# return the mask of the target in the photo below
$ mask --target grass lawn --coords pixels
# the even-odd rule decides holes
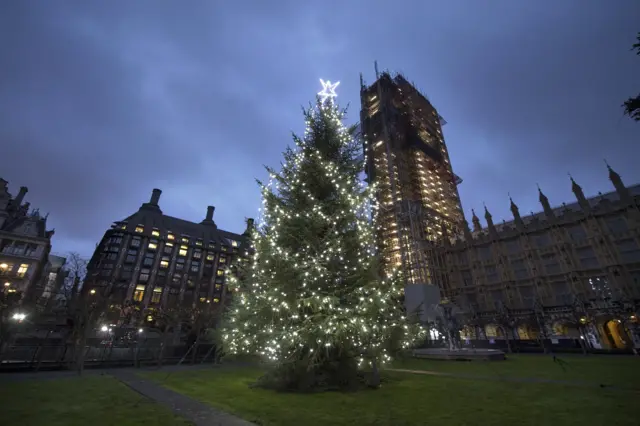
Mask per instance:
[[[439,426],[478,425],[584,425],[637,425],[637,404],[639,393],[582,387],[574,387],[552,384],[500,382],[450,378],[401,373],[388,373],[390,381],[378,390],[370,390],[352,393],[288,394],[259,389],[252,389],[247,386],[261,374],[261,370],[248,368],[221,368],[209,370],[175,373],[167,378],[166,373],[146,373],[146,377],[154,379],[172,389],[261,425],[294,426],[334,425],[365,426],[369,425],[382,426],[435,425]]]
[[[169,410],[150,401],[114,379],[106,376],[89,376],[80,378],[68,378],[56,380],[33,380],[15,383],[0,383],[0,424],[4,426],[44,426],[67,426],[140,425],[185,426],[189,423],[173,415]]]
[[[576,355],[558,354],[559,358],[566,362],[564,369],[548,355],[528,354],[530,355],[508,355],[507,361],[481,362],[447,361],[416,359],[412,358],[398,361],[394,363],[393,367],[406,369],[423,370],[481,376],[530,378],[530,377],[553,380],[587,382],[640,389],[640,358],[629,356],[595,355]]]

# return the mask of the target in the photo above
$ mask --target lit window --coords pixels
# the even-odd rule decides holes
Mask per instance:
[[[146,319],[148,322],[152,322],[154,318],[153,317],[152,315],[148,315]]]
[[[201,240],[197,240],[196,243],[197,246],[201,246],[203,245],[203,241]]]
[[[126,224],[122,224],[120,227],[120,229],[125,230],[126,230],[127,225]]]
[[[165,242],[165,247],[173,247],[174,245],[173,243],[167,242],[166,244]]]
[[[143,233],[144,231],[144,227],[142,226],[136,226],[135,231],[137,233]]]
[[[220,269],[218,270],[217,271],[217,275],[220,276],[224,276],[224,272],[225,274],[224,270]]]
[[[200,259],[202,255],[202,254],[201,250],[195,250],[193,254],[193,258]]]
[[[214,255],[212,254],[207,254],[206,259],[206,260],[211,261],[215,260],[214,259]]]
[[[204,297],[200,297],[199,300],[201,302],[205,302],[206,298]]]
[[[142,302],[143,298],[144,298],[145,286],[143,285],[137,285],[133,296],[133,300],[137,302]]]
[[[167,268],[169,265],[169,258],[165,257],[160,261],[160,268]]]
[[[219,259],[219,263],[226,263],[226,258],[222,256]]]
[[[232,247],[238,247],[238,242],[234,240],[232,240],[231,243]]]
[[[151,250],[156,250],[157,248],[157,244],[155,243],[150,242],[148,245],[148,249]]]
[[[187,254],[187,246],[181,246],[179,251],[179,255],[182,256],[186,256]]]
[[[17,272],[18,276],[22,277],[23,276],[26,274],[29,268],[29,264],[21,264]]]
[[[152,236],[157,237],[161,236],[160,235],[160,234],[159,230],[155,229],[152,232]]]
[[[162,294],[162,288],[159,287],[155,287],[153,291],[151,303],[160,303],[161,298]]]
[[[213,299],[214,303],[218,303],[219,301],[219,299],[217,298],[215,298]]]
[[[189,238],[185,237],[182,237],[181,240],[182,243],[188,244],[189,242]]]
[[[169,233],[167,235],[167,239],[170,240],[174,240],[175,238],[173,234]]]

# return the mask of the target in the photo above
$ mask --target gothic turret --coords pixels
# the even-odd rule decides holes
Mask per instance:
[[[472,236],[470,228],[469,229],[469,224],[466,220],[466,218],[463,218],[463,231],[465,239],[465,240],[470,241],[472,240]]]
[[[480,221],[475,212],[473,208],[472,211],[472,218],[473,228],[474,232],[480,232],[482,229],[482,225],[481,227]]]
[[[572,185],[572,191],[575,195],[578,202],[584,211],[588,211],[591,209],[588,201],[584,194],[583,190],[582,189],[575,181],[571,175],[570,176],[569,174]]]
[[[523,223],[522,219],[520,215],[518,206],[514,203],[513,199],[509,195],[510,203],[510,209],[514,218],[515,223],[519,226],[523,225]]]
[[[490,233],[496,236],[497,232],[493,222],[492,216],[485,205],[484,207],[485,213],[485,218],[487,223],[487,227]]]
[[[613,184],[621,200],[626,201],[631,201],[631,195],[628,189],[624,184],[619,174],[612,169],[609,164],[605,161],[607,167],[609,172],[609,179]]]
[[[555,217],[555,215],[547,197],[546,196],[541,190],[540,186],[538,185],[539,196],[539,200],[543,208],[543,210],[545,214],[548,219],[551,219]]]

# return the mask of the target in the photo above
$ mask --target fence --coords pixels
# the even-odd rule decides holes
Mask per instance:
[[[84,364],[85,368],[102,368],[165,364],[214,362],[216,351],[215,345],[207,342],[190,344],[184,343],[169,345],[164,348],[160,357],[161,348],[160,339],[142,339],[125,343],[109,339],[89,338],[85,346]],[[74,348],[61,338],[46,339],[30,337],[18,339],[4,351],[0,365],[0,371],[17,371],[60,370],[72,368],[72,362]]]

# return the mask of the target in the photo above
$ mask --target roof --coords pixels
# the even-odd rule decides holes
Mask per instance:
[[[213,221],[209,223],[197,223],[174,217],[163,214],[159,207],[146,203],[141,206],[139,210],[118,223],[127,222],[127,230],[133,232],[136,226],[141,225],[145,228],[143,234],[150,234],[154,228],[160,231],[170,231],[176,234],[187,235],[192,238],[201,239],[206,242],[210,241],[214,241],[218,244],[230,246],[230,240],[239,240],[243,239],[242,235],[218,229]]]

